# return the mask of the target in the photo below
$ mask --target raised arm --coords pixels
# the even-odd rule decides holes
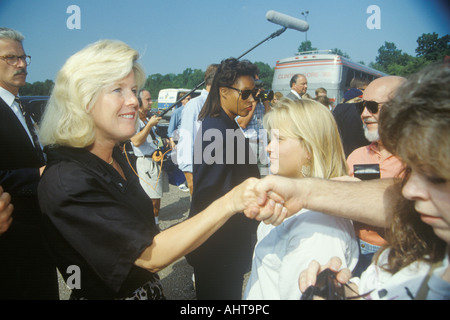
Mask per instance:
[[[163,231],[154,237],[152,244],[146,248],[139,258],[135,262],[136,265],[152,272],[157,272],[188,253],[196,249],[220,228],[230,218],[237,213],[243,212],[248,218],[255,219],[276,225],[282,222],[287,215],[287,210],[281,205],[272,200],[267,202],[261,206],[258,205],[258,199],[254,187],[259,180],[255,178],[250,178],[245,181],[220,198],[216,200],[204,210],[183,222]],[[277,201],[281,201],[281,198],[274,196]]]
[[[353,182],[347,181],[326,180],[315,178],[293,179],[270,175],[261,180],[255,187],[259,194],[260,204],[262,204],[269,198],[271,192],[275,192],[285,199],[284,205],[288,210],[290,214],[297,212],[302,208],[306,208],[312,210],[357,221],[371,225],[380,227],[384,227],[388,225],[388,219],[391,213],[395,210],[395,206],[402,197],[399,182],[393,179],[385,179]]]

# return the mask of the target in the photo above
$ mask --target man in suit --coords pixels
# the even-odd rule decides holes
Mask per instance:
[[[307,78],[302,74],[296,74],[291,78],[290,83],[291,90],[286,96],[286,97],[294,101],[302,99],[302,96],[307,92],[308,84]]]
[[[50,254],[45,245],[40,226],[40,210],[36,192],[41,170],[45,164],[45,159],[36,132],[36,125],[32,120],[22,109],[21,103],[17,99],[20,87],[26,84],[27,68],[31,58],[25,54],[22,43],[23,37],[20,32],[7,28],[0,28],[0,148],[1,152],[0,161],[0,185],[10,195],[14,210],[12,214],[12,221],[7,230],[0,235],[0,299],[58,299],[58,284],[55,264],[51,261]]]

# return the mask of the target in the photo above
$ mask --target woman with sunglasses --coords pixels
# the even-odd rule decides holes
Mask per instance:
[[[258,72],[258,68],[248,61],[231,58],[222,61],[218,68],[205,104],[199,115],[202,125],[195,140],[194,153],[193,180],[194,188],[191,201],[190,216],[194,216],[248,177],[260,177],[255,156],[250,150],[249,142],[244,135],[234,119],[238,116],[246,116],[251,111],[257,92],[254,79]],[[245,220],[243,216],[237,215],[231,219],[213,236],[201,246],[187,256],[187,261],[194,267],[195,283],[197,299],[240,300],[242,295],[243,276],[249,270],[254,243],[253,238],[257,225],[256,221]]]
[[[386,233],[387,246],[378,253],[373,262],[360,278],[352,278],[353,290],[367,299],[450,299],[450,268],[449,264],[450,244],[450,69],[449,63],[438,63],[424,69],[408,80],[397,92],[395,97],[384,106],[380,114],[380,135],[385,147],[404,161],[408,168],[401,187],[403,198],[398,199],[397,210],[393,210],[389,221],[390,225]],[[299,283],[302,291],[315,282],[317,272],[328,267],[335,270],[340,268],[340,260],[333,258],[328,264],[321,267],[318,262],[312,262],[309,268],[300,275]],[[342,283],[347,283],[351,277],[350,269],[341,269],[336,278]],[[349,295],[354,297],[355,292],[349,291]]]

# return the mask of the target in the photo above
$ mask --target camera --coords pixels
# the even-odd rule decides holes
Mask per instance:
[[[322,298],[326,300],[345,300],[345,289],[343,285],[337,281],[336,277],[336,273],[328,269],[326,269],[317,275],[316,285],[308,287],[306,291],[302,295],[300,300],[313,300],[313,298],[317,296]]]
[[[149,111],[148,109],[146,116],[147,118],[151,118],[153,116],[159,116],[159,111],[151,109]]]
[[[259,80],[255,80],[255,86],[256,88],[261,90],[258,95],[258,99],[262,102],[269,101],[273,100],[274,92],[271,90],[264,90],[264,82],[258,79]]]
[[[352,167],[354,167],[354,177],[364,180],[379,179],[380,177],[380,169],[379,164],[356,164]]]

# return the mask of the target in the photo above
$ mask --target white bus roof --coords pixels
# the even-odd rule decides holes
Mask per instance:
[[[341,101],[345,91],[354,77],[358,77],[369,80],[387,75],[379,71],[361,64],[352,61],[337,54],[332,53],[331,50],[319,50],[315,51],[301,52],[294,56],[282,59],[277,62],[275,67],[272,85],[272,90],[287,94],[290,90],[290,79],[296,74],[303,74],[308,80],[308,94],[314,98],[316,88],[322,87],[326,89],[328,97],[333,101],[337,103]]]
[[[355,62],[351,61],[351,60],[336,54],[331,53],[331,50],[319,50],[315,51],[300,52],[295,56],[282,59],[277,61],[275,69],[280,69],[296,67],[317,66],[338,65],[342,65],[370,74],[374,75],[378,77],[387,75],[382,72]]]

